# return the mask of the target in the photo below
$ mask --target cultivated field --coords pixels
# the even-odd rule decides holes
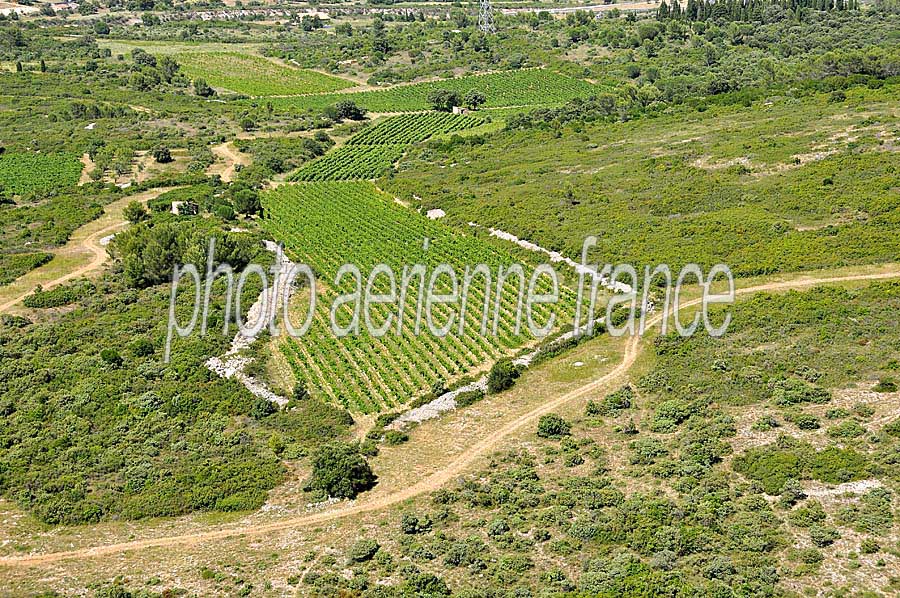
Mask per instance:
[[[193,79],[203,78],[214,87],[227,89],[235,92],[252,96],[265,96],[307,94],[329,92],[353,86],[353,82],[321,73],[277,63],[264,57],[240,53],[220,52],[218,53],[190,53],[178,54],[173,57],[182,67],[183,72]]]
[[[469,372],[482,369],[499,356],[523,345],[530,336],[523,321],[517,332],[514,312],[518,277],[512,276],[503,287],[503,298],[496,307],[497,266],[514,264],[514,260],[472,236],[462,234],[397,205],[392,199],[365,182],[338,183],[334,182],[285,185],[267,193],[262,197],[267,216],[263,227],[283,243],[293,260],[310,265],[325,288],[310,332],[300,339],[284,341],[281,348],[299,379],[329,398],[355,411],[370,412],[404,403],[440,380],[449,381]],[[339,287],[331,287],[339,268],[347,262],[359,267],[365,278],[379,262],[389,265],[400,279],[404,266],[425,265],[429,271],[441,263],[453,265],[461,282],[466,267],[484,264],[493,270],[493,287],[480,275],[472,283],[463,334],[459,334],[457,322],[448,336],[440,340],[424,330],[420,336],[413,333],[416,325],[417,282],[413,282],[403,308],[382,306],[372,309],[377,328],[393,313],[403,313],[403,333],[374,338],[365,333],[337,339],[330,331],[328,308],[339,290],[342,294],[352,290],[346,277]],[[489,335],[479,333],[486,293],[490,301]],[[435,306],[437,326],[444,326],[450,312],[443,306]],[[343,326],[351,320],[352,306],[345,305],[338,318]],[[546,306],[537,306],[534,318],[542,324],[549,313]],[[298,322],[306,318],[308,295],[297,298],[302,310]],[[496,337],[490,334],[495,313],[498,321]],[[565,314],[572,304],[564,297],[562,310]],[[570,322],[564,314],[557,321]],[[387,282],[382,277],[376,290]],[[441,279],[438,289],[449,283]]]
[[[274,98],[272,102],[276,109],[321,109],[343,99],[350,99],[371,112],[399,112],[427,110],[431,107],[427,99],[430,91],[437,89],[447,89],[463,93],[475,89],[486,95],[485,108],[524,106],[558,105],[574,98],[586,96],[596,92],[596,88],[590,83],[543,69],[533,69],[492,73],[407,85],[399,85],[388,89],[345,94],[326,94],[303,97]]]

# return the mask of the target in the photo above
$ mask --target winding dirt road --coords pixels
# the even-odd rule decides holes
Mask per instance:
[[[254,526],[234,527],[198,533],[154,538],[52,553],[27,555],[0,558],[0,566],[38,566],[70,559],[85,559],[150,548],[197,545],[220,539],[241,536],[258,536],[289,529],[320,524],[350,516],[384,509],[420,495],[439,489],[463,473],[475,462],[497,448],[505,439],[549,412],[556,410],[567,403],[614,384],[624,378],[640,354],[641,347],[640,336],[628,338],[622,361],[609,373],[570,392],[553,399],[515,419],[463,452],[442,469],[412,485],[388,495],[368,501],[358,501],[330,510]],[[735,290],[737,295],[805,288],[816,285],[861,281],[873,281],[900,277],[900,268],[878,273],[824,277],[803,277],[795,280],[774,282]],[[648,321],[648,328],[659,324],[662,316],[658,314]],[[682,307],[699,305],[700,298],[683,303]]]
[[[247,166],[251,164],[251,160],[249,156],[237,150],[231,142],[227,142],[210,148],[212,152],[215,156],[223,161],[215,163],[207,169],[207,174],[213,175],[218,174],[223,182],[233,182],[238,165],[243,166]]]
[[[4,313],[16,305],[33,292],[36,285],[41,285],[45,291],[74,279],[100,270],[109,257],[105,247],[100,244],[100,240],[125,228],[128,224],[123,214],[125,206],[132,201],[139,201],[144,205],[172,188],[159,188],[121,198],[109,204],[101,216],[77,229],[66,244],[54,251],[54,258],[48,263],[25,274],[0,290],[0,313]]]

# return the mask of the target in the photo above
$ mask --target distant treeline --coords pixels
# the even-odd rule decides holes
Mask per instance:
[[[803,10],[832,11],[859,10],[859,0],[783,0],[779,1],[765,0],[721,0],[717,1],[689,0],[683,9],[678,0],[673,0],[671,6],[663,0],[657,10],[657,16],[659,20],[680,19],[694,21],[718,20],[735,21],[764,21],[768,7],[776,7],[796,13]]]

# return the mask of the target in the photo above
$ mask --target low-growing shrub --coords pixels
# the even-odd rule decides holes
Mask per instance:
[[[569,423],[560,416],[556,414],[548,414],[543,416],[539,419],[537,431],[538,436],[544,438],[558,439],[571,434],[571,427]]]

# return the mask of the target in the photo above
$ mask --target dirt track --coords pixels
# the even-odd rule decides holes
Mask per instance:
[[[121,198],[108,205],[104,214],[97,219],[86,224],[75,231],[65,245],[53,252],[54,259],[42,266],[27,273],[0,290],[0,314],[16,305],[33,292],[35,286],[40,285],[47,290],[100,269],[109,257],[105,247],[99,244],[101,239],[125,228],[128,223],[122,214],[126,205],[134,200],[146,204],[171,188],[160,188]],[[87,261],[72,269],[57,262],[57,258],[68,257],[79,259],[86,254]],[[62,267],[66,267],[66,271],[53,275]],[[1,291],[8,291],[14,294],[10,297]]]
[[[281,521],[249,527],[232,527],[198,533],[140,540],[61,552],[0,558],[0,566],[38,566],[68,559],[89,558],[155,547],[188,546],[236,536],[257,536],[288,529],[323,523],[358,514],[380,510],[442,487],[467,470],[475,461],[491,452],[505,439],[528,424],[571,401],[615,383],[625,376],[637,359],[641,348],[640,338],[635,336],[628,339],[622,361],[609,373],[575,390],[560,396],[524,414],[466,450],[442,469],[413,485],[377,499],[355,502],[327,511],[285,519]],[[740,295],[762,292],[804,288],[820,284],[888,279],[900,277],[900,269],[872,274],[825,277],[806,277],[795,280],[769,283],[735,290]],[[648,327],[659,323],[662,315],[657,315],[648,321]],[[699,304],[701,300],[697,299],[681,305],[687,307]]]
[[[206,170],[208,175],[218,174],[223,182],[229,182],[233,181],[238,165],[245,166],[250,165],[251,161],[250,157],[237,150],[231,142],[227,142],[211,148],[212,153],[218,158],[222,159],[224,163],[216,163]]]

